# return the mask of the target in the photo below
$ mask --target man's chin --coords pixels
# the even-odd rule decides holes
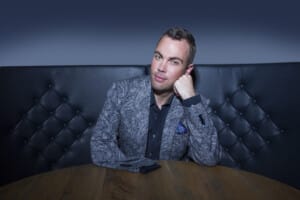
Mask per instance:
[[[174,92],[173,88],[161,88],[153,87],[152,85],[153,92],[158,95],[168,93],[173,93]]]

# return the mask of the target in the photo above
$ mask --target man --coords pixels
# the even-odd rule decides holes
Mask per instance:
[[[123,169],[134,172],[139,172],[150,166],[155,166],[155,160],[191,160],[197,163],[207,165],[214,165],[218,162],[219,156],[219,151],[218,136],[210,116],[208,105],[208,100],[196,93],[194,88],[192,76],[190,74],[193,69],[193,61],[196,51],[195,41],[193,35],[185,29],[181,28],[171,28],[164,33],[158,42],[152,61],[150,76],[141,77],[120,81],[112,85],[108,92],[106,101],[94,130],[91,140],[91,154],[93,162],[97,165],[113,168]]]

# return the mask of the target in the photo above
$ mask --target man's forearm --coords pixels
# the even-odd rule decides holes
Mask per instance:
[[[214,165],[218,162],[220,155],[218,136],[216,129],[211,118],[208,106],[208,102],[205,100],[197,104],[186,108],[185,109],[185,113],[187,120],[188,126],[190,130],[189,146],[190,146],[188,155],[196,162],[200,164],[210,165]]]

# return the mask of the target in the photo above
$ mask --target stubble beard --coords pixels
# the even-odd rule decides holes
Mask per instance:
[[[173,86],[174,87],[172,83],[172,85],[168,85],[168,83],[160,83],[156,83],[155,77],[155,73],[152,73],[151,76],[151,85],[153,92],[157,95],[163,95],[167,94],[166,95],[174,92]],[[165,81],[167,82],[167,80]]]
[[[154,86],[154,85],[155,84],[151,83],[152,84],[152,88],[153,92],[157,95],[169,94],[174,92],[173,86],[167,86],[164,88]]]

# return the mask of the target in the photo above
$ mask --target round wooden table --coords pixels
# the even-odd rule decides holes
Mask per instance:
[[[285,199],[287,200],[300,199],[300,191],[287,185],[271,179],[251,173],[220,166],[212,167],[208,167],[200,166],[190,162],[166,161],[160,161],[161,168],[147,174],[137,174],[124,171],[109,169],[95,166],[90,164],[62,169],[41,174],[26,178],[16,182],[0,187],[0,200],[10,199],[14,200],[23,199],[38,200],[55,199],[73,199],[99,199],[108,200],[113,199],[146,200],[151,199],[155,200],[164,199],[180,200],[187,199],[226,199],[230,200],[263,199]]]

